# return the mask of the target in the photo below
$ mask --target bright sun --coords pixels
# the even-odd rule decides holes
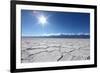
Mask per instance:
[[[44,26],[45,24],[46,26],[47,20],[48,19],[44,16],[42,14],[39,18],[39,23]]]

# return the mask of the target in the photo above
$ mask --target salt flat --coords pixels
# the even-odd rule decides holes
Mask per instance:
[[[89,60],[90,58],[90,40],[88,39],[80,39],[80,38],[78,39],[74,38],[76,39],[62,38],[22,38],[21,47],[21,62],[24,63],[39,62],[46,62],[61,61],[65,61],[80,60]]]

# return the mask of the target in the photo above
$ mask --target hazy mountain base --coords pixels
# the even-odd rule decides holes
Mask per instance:
[[[90,40],[88,39],[77,39],[61,38],[22,38],[22,42],[21,57],[21,62],[24,63],[39,62],[45,62],[60,61],[64,61],[79,60],[89,60],[90,58]]]

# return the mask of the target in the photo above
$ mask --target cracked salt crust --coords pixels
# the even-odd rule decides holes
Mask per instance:
[[[60,38],[55,39],[57,38],[22,38],[21,55],[21,62],[23,63],[38,62],[46,62],[61,61],[65,61],[80,60],[89,60],[90,58],[90,40],[88,39],[76,39]]]

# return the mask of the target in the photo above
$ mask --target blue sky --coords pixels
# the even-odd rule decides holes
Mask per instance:
[[[63,12],[47,11],[43,11],[27,10],[21,10],[21,24],[22,32],[22,36],[41,36],[45,34],[49,34],[54,33],[52,34],[65,33],[76,33],[74,34],[81,33],[90,33],[90,14],[88,13],[84,13],[68,12]],[[39,19],[41,15],[45,17],[46,18],[46,22],[43,27],[42,23],[39,23]]]

